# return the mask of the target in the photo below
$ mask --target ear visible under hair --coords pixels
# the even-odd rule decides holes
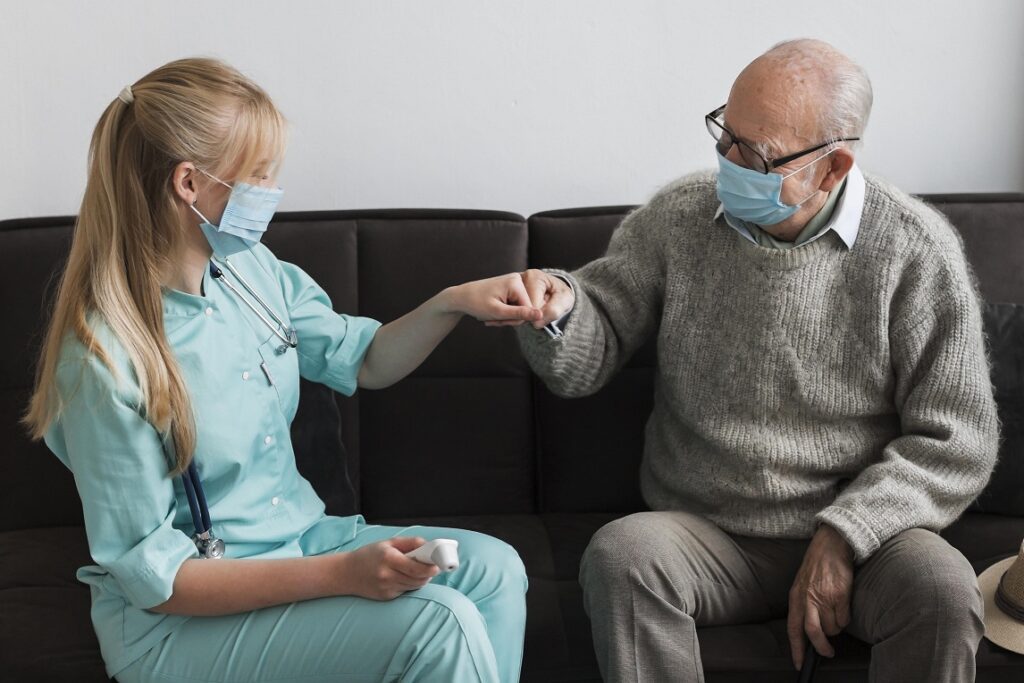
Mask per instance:
[[[829,192],[840,187],[852,168],[854,163],[854,155],[848,148],[840,147],[830,156],[830,167],[828,172],[822,182],[819,189]]]
[[[197,170],[192,162],[184,161],[176,165],[172,174],[172,184],[174,191],[177,196],[188,204],[192,204],[195,199],[196,195],[195,181]]]

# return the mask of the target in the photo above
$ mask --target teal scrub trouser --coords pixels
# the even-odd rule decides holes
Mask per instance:
[[[228,683],[290,681],[297,683],[386,681],[495,682],[518,682],[524,641],[526,577],[522,562],[513,547],[487,535],[465,530],[429,527],[393,527],[362,525],[354,539],[336,550],[347,551],[398,535],[457,539],[461,567],[450,574],[441,573],[423,588],[403,594],[392,601],[377,601],[351,596],[329,597],[220,617],[193,617],[144,656],[116,675],[118,683],[214,681]]]

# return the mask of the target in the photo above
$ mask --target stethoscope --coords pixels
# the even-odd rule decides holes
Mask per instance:
[[[239,281],[246,290],[270,315],[274,319],[274,324],[269,320],[229,281],[224,276],[224,274],[212,258],[210,262],[210,275],[223,284],[245,303],[248,308],[284,343],[275,349],[278,354],[283,354],[290,348],[296,348],[298,344],[298,338],[296,330],[292,327],[288,326],[253,288],[231,263],[229,259],[225,257],[222,262]]]
[[[197,468],[193,459],[182,478],[195,530],[192,538],[202,558],[218,559],[223,557],[225,552],[225,542],[214,535],[208,507],[203,487],[199,477]],[[221,261],[245,289],[266,311],[275,322],[269,320],[229,281],[225,278],[223,272],[211,258],[210,265],[210,276],[224,285],[246,304],[260,319],[283,343],[276,348],[276,353],[283,354],[290,348],[296,348],[298,344],[297,331],[286,323],[252,287],[230,262],[226,257]]]
[[[210,559],[219,559],[224,556],[225,544],[222,540],[214,536],[207,503],[203,488],[193,459],[182,478],[196,534],[192,538],[202,558]]]

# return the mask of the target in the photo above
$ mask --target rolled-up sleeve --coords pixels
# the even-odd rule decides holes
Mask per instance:
[[[62,406],[55,429],[47,440],[72,471],[82,503],[90,553],[97,565],[114,579],[126,601],[137,608],[146,609],[159,605],[171,597],[175,576],[184,560],[199,555],[190,538],[172,525],[176,510],[173,484],[159,434],[144,418],[133,401],[120,392],[114,377],[97,357],[64,360],[56,372],[56,383]]]
[[[285,298],[291,323],[299,337],[298,354],[300,375],[309,380],[324,384],[345,395],[351,395],[356,391],[358,374],[367,351],[381,323],[370,318],[341,314],[334,311],[329,296],[314,280],[299,267],[279,260],[281,285]]]

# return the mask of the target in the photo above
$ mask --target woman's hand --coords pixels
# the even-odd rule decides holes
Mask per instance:
[[[397,537],[367,545],[356,550],[338,555],[342,559],[341,594],[348,594],[381,601],[391,600],[403,593],[422,587],[438,574],[438,568],[409,558],[404,555],[424,544],[425,539],[417,537]]]
[[[387,387],[402,379],[420,365],[427,356],[458,323],[464,314],[489,323],[518,325],[540,319],[542,311],[532,306],[521,276],[517,273],[511,274],[449,287],[406,315],[378,329],[359,370],[358,385],[363,388],[375,389]]]
[[[470,282],[450,288],[447,292],[450,311],[469,315],[492,326],[503,325],[515,326],[541,319],[541,310],[532,304],[520,274],[514,273],[486,279]]]

